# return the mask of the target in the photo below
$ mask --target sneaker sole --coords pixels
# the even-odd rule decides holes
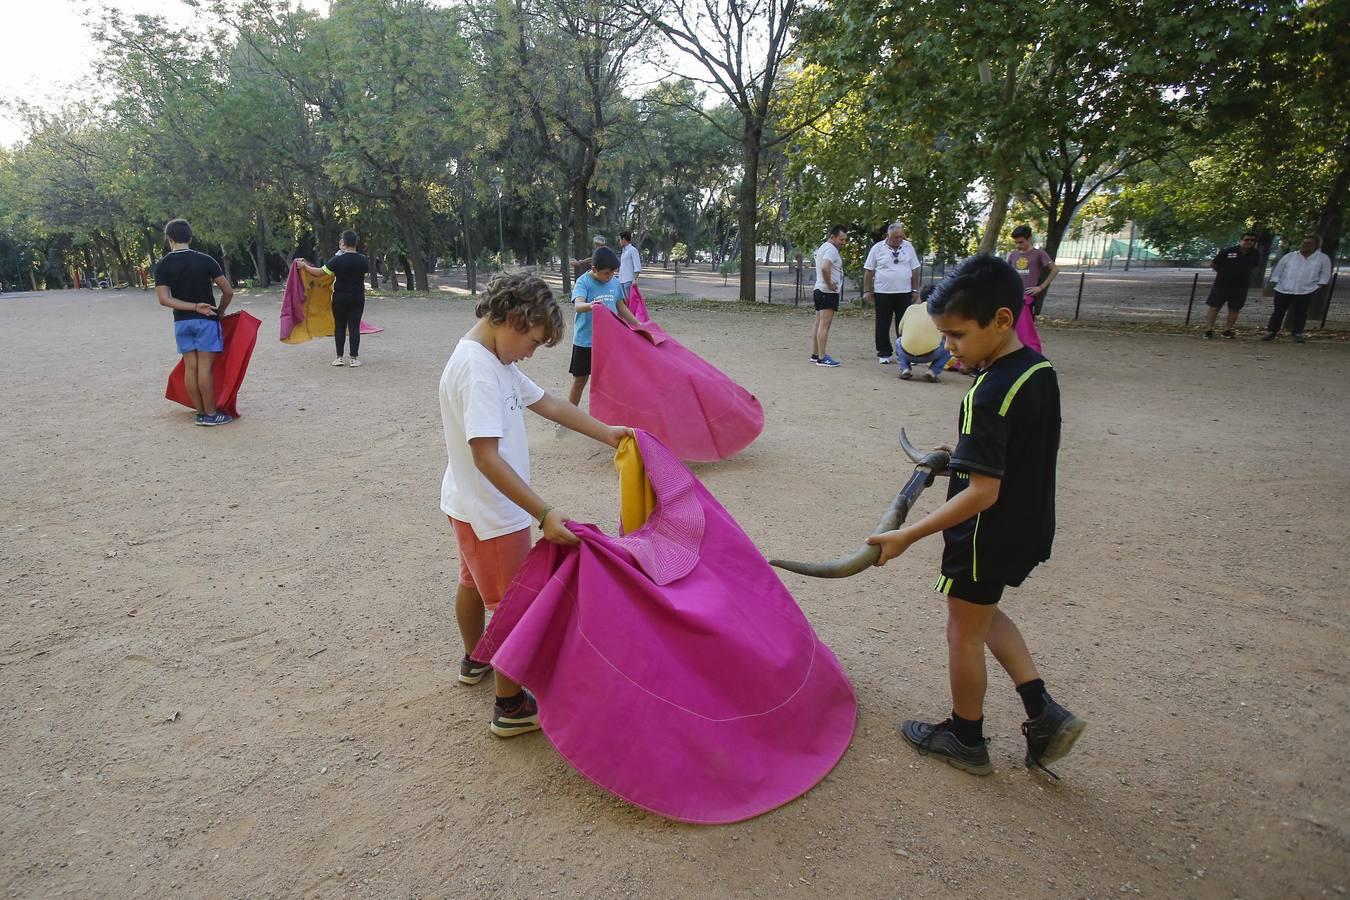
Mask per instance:
[[[458,674],[458,679],[459,683],[467,685],[478,685],[492,669],[487,669],[475,675]]]
[[[509,738],[540,730],[540,725],[537,719],[532,721],[508,722],[500,724],[495,721],[491,722],[489,727],[492,734],[500,738]]]
[[[1068,755],[1087,727],[1087,721],[1074,716],[1059,729],[1051,739],[1041,758],[1041,764],[1054,762]],[[1025,764],[1029,767],[1034,765],[1028,757]]]

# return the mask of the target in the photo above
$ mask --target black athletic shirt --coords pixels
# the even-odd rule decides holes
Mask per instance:
[[[1055,529],[1054,501],[1056,460],[1061,432],[1060,396],[1056,374],[1048,359],[1026,346],[997,360],[978,377],[962,402],[958,419],[960,437],[952,457],[948,499],[969,487],[971,472],[1001,478],[999,497],[993,506],[974,517],[944,531],[943,575],[1018,586],[1036,565],[1049,558]]]
[[[335,276],[332,298],[343,300],[364,300],[365,278],[370,266],[367,257],[358,252],[351,251],[334,255],[322,268]]]
[[[214,279],[223,276],[223,271],[215,259],[204,253],[189,249],[172,251],[159,260],[154,269],[155,285],[165,285],[174,299],[195,304],[203,302],[215,308],[216,302],[213,286]],[[173,313],[175,321],[210,318],[195,311],[187,311],[175,309]]]
[[[1235,291],[1245,293],[1250,282],[1251,272],[1260,264],[1260,253],[1254,248],[1244,251],[1239,245],[1219,251],[1213,261],[1216,272],[1214,288],[1230,292]]]

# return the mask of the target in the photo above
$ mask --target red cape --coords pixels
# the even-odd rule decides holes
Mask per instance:
[[[213,371],[217,410],[233,417],[238,417],[237,394],[244,379],[255,344],[261,321],[249,313],[242,311],[225,317],[221,321],[224,349],[215,359]],[[194,409],[185,385],[184,363],[181,359],[169,377],[165,398]]]

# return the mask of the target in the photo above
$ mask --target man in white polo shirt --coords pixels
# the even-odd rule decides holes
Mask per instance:
[[[1296,343],[1304,343],[1306,339],[1304,331],[1310,302],[1330,280],[1331,269],[1330,258],[1320,251],[1320,236],[1310,234],[1303,238],[1299,251],[1285,254],[1276,264],[1271,276],[1275,287],[1273,312],[1262,341],[1272,341],[1278,336],[1287,312],[1289,328]]]
[[[887,364],[893,361],[892,336],[892,324],[897,323],[910,304],[919,282],[920,264],[912,244],[904,238],[903,225],[897,221],[888,226],[885,239],[876,243],[869,252],[864,267],[864,296],[873,302],[875,307],[875,344],[879,363]]]

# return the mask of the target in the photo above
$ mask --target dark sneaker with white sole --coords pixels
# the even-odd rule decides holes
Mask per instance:
[[[493,716],[490,725],[491,732],[498,737],[508,738],[539,730],[540,726],[537,704],[534,697],[527,691],[522,689],[521,698],[508,708],[503,705],[500,696],[494,706]]]
[[[481,682],[485,676],[492,668],[490,664],[476,661],[467,656],[462,657],[458,679],[460,683],[468,685],[475,685]]]
[[[973,747],[961,742],[953,731],[950,719],[939,723],[930,723],[914,720],[904,720],[901,729],[903,737],[918,750],[920,754],[936,756],[954,767],[976,775],[987,775],[993,771],[986,740]]]
[[[1027,740],[1026,766],[1039,768],[1058,780],[1057,775],[1046,768],[1046,764],[1062,758],[1070,752],[1088,724],[1054,701],[1049,700],[1040,714],[1022,724],[1022,731]]]

